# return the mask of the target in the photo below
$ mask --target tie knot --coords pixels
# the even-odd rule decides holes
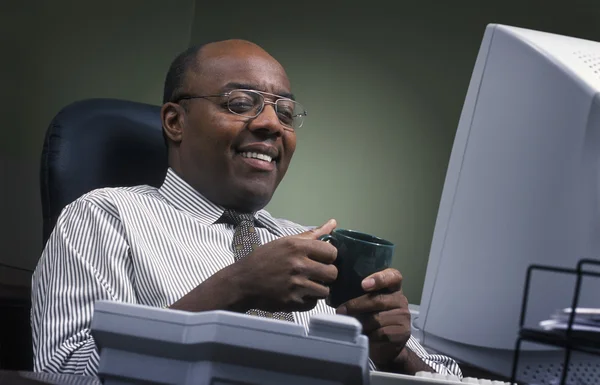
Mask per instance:
[[[242,223],[246,223],[252,225],[254,224],[254,215],[250,213],[242,213],[232,210],[227,209],[223,214],[222,219],[226,222],[237,226]]]

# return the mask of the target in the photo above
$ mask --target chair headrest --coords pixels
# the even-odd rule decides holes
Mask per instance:
[[[47,130],[42,151],[40,176],[43,219],[43,241],[45,245],[60,213],[64,207],[86,193],[95,189],[105,187],[131,186],[145,184],[159,187],[163,181],[168,167],[166,146],[164,142],[160,117],[160,107],[136,102],[112,99],[89,99],[70,104],[61,110],[52,120]]]

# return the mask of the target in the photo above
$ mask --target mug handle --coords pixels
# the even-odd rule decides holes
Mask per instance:
[[[319,240],[333,244],[333,246],[337,248],[338,244],[337,245],[337,241],[332,235],[328,234],[326,234],[319,237],[318,236],[318,240]]]
[[[325,242],[330,243],[335,247],[338,248],[339,242],[338,244],[338,240],[331,235],[330,234],[326,234],[317,238],[317,239]],[[339,267],[339,258],[332,263],[336,266]]]
[[[330,243],[335,247],[338,248],[338,241],[333,236],[329,234],[325,234],[317,238],[317,240],[320,240],[325,242]],[[339,267],[338,263],[339,263],[338,259],[336,259],[333,263],[333,265]]]

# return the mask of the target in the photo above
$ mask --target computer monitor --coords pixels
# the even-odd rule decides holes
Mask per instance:
[[[581,258],[600,259],[600,43],[503,25],[489,24],[486,29],[472,75],[455,138],[436,220],[418,319],[413,322],[419,328],[424,345],[462,361],[508,377],[511,373],[513,353],[518,334],[523,291],[528,265],[537,264],[574,268]],[[573,294],[574,276],[534,272],[527,310],[526,326],[535,326],[558,309],[570,306]],[[517,379],[550,384],[549,378],[556,378],[564,351],[549,346],[524,344]],[[581,305],[600,307],[600,279],[583,281]],[[574,371],[588,369],[600,378],[599,357],[577,356]]]

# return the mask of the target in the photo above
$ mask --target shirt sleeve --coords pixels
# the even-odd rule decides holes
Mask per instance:
[[[413,352],[425,363],[432,368],[435,372],[447,375],[453,375],[462,378],[462,372],[457,362],[453,359],[444,355],[434,354],[429,354],[417,340],[412,335],[406,345]]]
[[[132,284],[132,265],[129,258],[128,248],[122,224],[108,202],[85,200],[81,198],[66,207],[61,214],[41,256],[32,278],[32,304],[31,317],[34,371],[92,375],[96,374],[100,358],[90,331],[94,302],[98,300],[108,300],[135,303],[135,291]]]

